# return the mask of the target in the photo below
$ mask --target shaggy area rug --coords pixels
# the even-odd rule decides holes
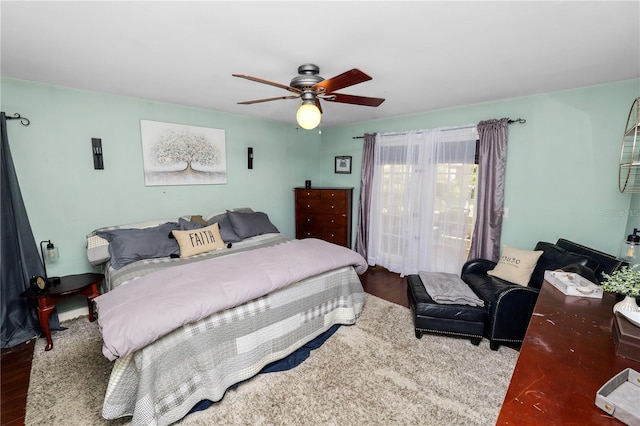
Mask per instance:
[[[288,424],[359,425],[363,424],[494,425],[518,356],[517,352],[505,346],[492,352],[486,340],[474,347],[469,340],[441,336],[425,335],[420,340],[415,338],[410,310],[367,294],[364,311],[355,325],[342,327],[322,346],[312,352],[310,357],[298,367],[288,371],[258,375],[226,393],[223,399],[206,410],[189,415],[180,422],[185,425],[275,425]],[[35,349],[27,402],[26,425],[69,425],[130,424],[130,418],[108,421],[101,418],[102,403],[112,364],[101,354],[101,340],[97,325],[82,317],[61,324],[69,330],[54,332],[54,350],[44,353],[44,339],[38,339]]]

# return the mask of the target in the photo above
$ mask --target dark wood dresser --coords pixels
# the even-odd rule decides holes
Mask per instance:
[[[295,211],[296,239],[311,238],[317,238],[350,248],[352,236],[352,204],[353,188],[295,188]]]

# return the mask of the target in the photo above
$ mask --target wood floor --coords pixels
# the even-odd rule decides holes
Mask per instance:
[[[13,426],[24,425],[24,421],[26,402],[32,358],[35,344],[35,339],[14,347],[7,349],[2,349],[0,361],[1,367],[1,379],[0,388],[1,401],[0,424]]]
[[[2,349],[0,359],[1,373],[1,399],[0,426],[13,426],[24,425],[27,392],[35,341],[31,340],[25,343],[9,349]],[[360,277],[364,288],[366,292],[400,305],[408,307],[407,290],[407,283],[406,278],[401,278],[398,274],[394,274],[381,267],[370,267],[368,271]]]

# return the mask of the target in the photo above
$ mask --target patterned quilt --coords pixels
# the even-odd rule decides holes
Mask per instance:
[[[103,418],[112,419],[132,415],[132,425],[170,424],[184,417],[195,404],[202,400],[220,401],[228,387],[254,376],[266,365],[285,357],[336,324],[353,324],[361,313],[364,301],[364,293],[358,277],[353,267],[347,266],[311,277],[230,309],[215,313],[197,322],[184,325],[144,348],[115,361],[103,407]],[[247,242],[255,247],[283,243],[287,238],[275,235],[258,239],[261,243]],[[152,262],[151,270],[157,267],[157,262]]]

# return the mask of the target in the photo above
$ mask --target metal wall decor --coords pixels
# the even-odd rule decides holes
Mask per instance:
[[[640,97],[634,100],[631,107],[624,132],[620,156],[619,169],[619,190],[623,193],[640,193]]]

